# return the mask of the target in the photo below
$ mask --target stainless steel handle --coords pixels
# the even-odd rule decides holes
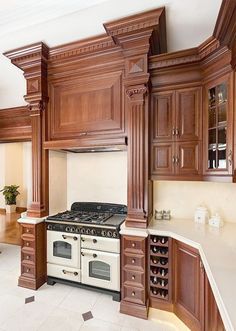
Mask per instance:
[[[76,241],[77,240],[79,239],[75,236],[66,235],[62,235],[63,239],[68,239],[66,238],[71,239],[72,239]]]
[[[76,272],[68,271],[64,269],[62,270],[63,274],[71,274],[75,276],[79,275],[78,274],[78,272]]]
[[[229,153],[228,158],[228,162],[231,167],[232,163],[232,150],[230,150]]]

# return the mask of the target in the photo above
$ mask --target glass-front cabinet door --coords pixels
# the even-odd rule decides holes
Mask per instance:
[[[230,99],[230,81],[228,77],[224,77],[225,79],[220,80],[208,85],[205,90],[206,110],[205,108],[204,131],[205,139],[204,143],[205,149],[205,174],[220,176],[223,175],[232,175],[233,150],[232,149],[232,126],[233,122],[232,111],[232,103]]]

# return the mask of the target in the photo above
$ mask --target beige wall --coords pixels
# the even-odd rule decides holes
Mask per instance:
[[[5,183],[5,144],[0,144],[0,189],[2,189],[4,187]],[[1,192],[0,195],[0,208],[5,208],[5,203],[4,198]]]
[[[226,183],[198,182],[164,181],[154,181],[154,209],[160,210],[165,209],[170,209],[172,214],[175,218],[193,219],[195,208],[199,205],[204,204],[211,213],[219,212],[219,213],[225,221],[232,222],[236,222],[236,184]]]
[[[67,154],[62,152],[50,151],[49,154],[49,214],[53,214],[62,211],[66,210],[67,206]]]
[[[91,153],[77,154],[67,153],[67,208],[69,209],[74,201],[90,201],[101,202],[122,203],[127,204],[127,152],[108,152],[106,153]]]
[[[22,207],[27,207],[27,206],[31,200],[31,186],[32,181],[31,176],[31,143],[10,143],[8,144],[0,144],[0,185],[1,189],[4,185],[19,185],[20,194],[17,198],[17,206]],[[0,208],[5,208],[5,201],[1,193],[0,198]]]

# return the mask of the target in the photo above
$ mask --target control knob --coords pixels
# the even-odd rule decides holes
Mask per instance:
[[[86,234],[90,234],[90,229],[86,229]]]
[[[102,236],[106,236],[106,231],[104,230],[102,230],[101,233]]]
[[[117,232],[113,232],[113,238],[117,238],[118,235]]]
[[[81,228],[81,232],[80,230],[81,234],[83,234],[85,233],[85,229],[83,228]]]
[[[75,232],[75,227],[71,227],[70,230],[70,232]]]
[[[96,233],[97,233],[95,229],[92,229],[91,232],[92,235],[96,235]]]
[[[47,228],[48,230],[52,230],[52,228],[53,228],[51,224],[48,224]]]
[[[76,233],[80,233],[80,228],[78,226],[76,229]]]
[[[112,231],[107,231],[107,235],[108,237],[112,237]]]
[[[70,227],[68,225],[65,229],[66,232],[70,232]]]

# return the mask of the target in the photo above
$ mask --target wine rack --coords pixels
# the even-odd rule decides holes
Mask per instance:
[[[170,302],[172,298],[171,291],[171,283],[172,279],[171,274],[171,259],[172,255],[171,246],[171,239],[165,236],[151,235],[150,234],[149,241],[149,289],[151,302],[156,300],[164,302]]]

